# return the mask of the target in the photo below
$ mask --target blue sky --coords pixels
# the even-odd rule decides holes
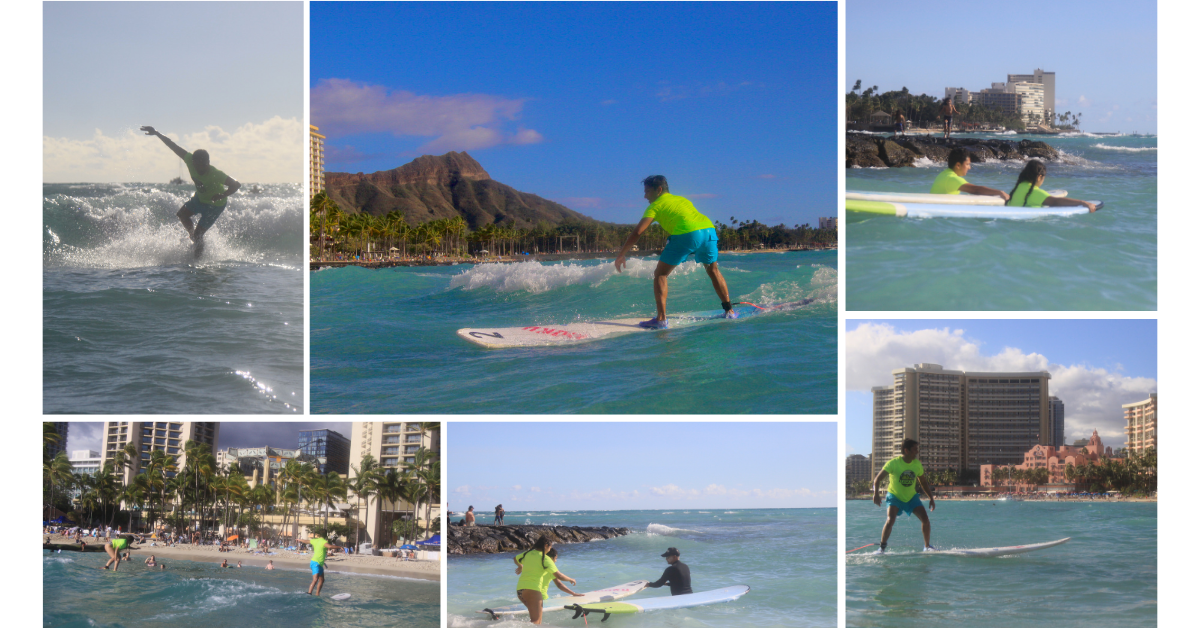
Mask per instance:
[[[720,507],[767,508],[828,507],[835,505],[837,470],[836,423],[652,423],[630,422],[594,423],[456,423],[447,424],[446,456],[449,490],[445,492],[450,508],[459,512],[472,505],[501,503],[531,510],[627,510],[674,507],[716,508]]]
[[[640,181],[650,174],[665,174],[674,193],[690,197],[703,213],[727,223],[730,216],[772,224],[817,224],[817,217],[834,215],[840,164],[837,153],[837,36],[836,3],[316,3],[311,3],[311,120],[327,137],[327,171],[370,172],[395,168],[421,155],[467,150],[498,181],[553,200],[600,220],[635,223],[645,206]]]
[[[1147,320],[847,320],[847,398],[846,419],[847,454],[869,454],[871,450],[871,386],[891,386],[891,370],[923,362],[936,363],[948,369],[980,371],[1050,371],[1050,393],[1064,399],[1067,441],[1088,436],[1096,428],[1105,443],[1115,448],[1124,445],[1122,404],[1143,400],[1157,390],[1157,321]]]
[[[1047,2],[1040,0],[1010,0],[1001,4],[925,2],[897,4],[880,0],[847,0],[846,5],[846,92],[861,78],[864,87],[878,86],[882,92],[901,89],[943,97],[945,87],[964,87],[974,92],[1006,79],[1008,74],[1032,74],[1036,68],[1056,72],[1056,110],[1082,112],[1081,125],[1085,131],[1157,133],[1157,3],[1150,1]]]
[[[163,181],[178,174],[177,158],[156,139],[139,134],[138,127],[151,124],[189,150],[205,147],[212,153],[213,164],[240,180],[262,182],[300,181],[304,172],[304,144],[303,5],[299,2],[51,2],[43,4],[43,121],[44,181]]]

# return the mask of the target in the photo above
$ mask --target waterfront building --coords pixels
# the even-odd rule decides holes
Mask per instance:
[[[945,90],[944,96],[951,97],[954,102],[961,104],[971,104],[972,101],[971,92],[964,88],[947,87]]]
[[[1049,113],[1045,105],[1045,94],[1043,85],[1029,82],[1010,82],[1006,84],[1006,89],[1010,89],[1019,96],[1018,103],[1018,112],[1022,120],[1028,123],[1032,114],[1035,124],[1043,124],[1047,123],[1046,117]]]
[[[324,184],[324,150],[323,148],[325,137],[318,132],[318,127],[310,125],[310,170],[309,174],[310,198],[314,196],[325,189]]]
[[[90,450],[77,450],[70,453],[68,458],[72,466],[72,473],[79,476],[93,475],[101,470],[102,460],[99,452]],[[77,485],[71,487],[70,494],[70,499],[73,501],[79,498],[82,492],[82,488]]]
[[[353,422],[352,427],[350,459],[351,466],[347,484],[354,484],[363,456],[372,455],[382,471],[395,470],[401,473],[416,466],[418,449],[426,448],[430,461],[440,459],[440,424],[412,422]],[[413,516],[411,504],[402,500],[392,501],[382,499],[372,500],[369,510],[362,511],[365,519],[359,542],[370,542],[379,547],[395,537],[391,532],[391,525],[394,520]],[[431,505],[428,520],[431,524],[441,518],[440,498]],[[425,525],[425,503],[415,515],[418,524]]]
[[[1055,122],[1055,72],[1046,72],[1038,68],[1031,74],[1008,74],[1006,79],[1008,83],[1028,83],[1041,85],[1043,89],[1043,99],[1045,116],[1048,116],[1052,123]]]
[[[322,458],[310,455],[300,449],[277,448],[265,446],[248,448],[229,448],[218,451],[215,456],[218,467],[223,470],[235,465],[244,476],[250,477],[249,482],[252,487],[262,484],[275,486],[278,475],[286,466],[289,461],[312,464],[319,469],[326,461]]]
[[[58,442],[46,445],[46,452],[50,460],[53,459],[60,453],[66,451],[69,426],[68,422],[51,422],[58,435]]]
[[[1124,415],[1127,425],[1125,429],[1126,437],[1126,448],[1130,451],[1141,453],[1150,448],[1157,448],[1157,393],[1150,393],[1148,399],[1139,402],[1123,405]]]
[[[208,445],[215,456],[220,424],[216,422],[198,422],[170,420],[147,422],[106,422],[102,458],[102,465],[114,460],[119,452],[132,444],[137,455],[129,457],[124,468],[114,467],[114,472],[120,476],[122,484],[128,484],[140,471],[144,463],[149,461],[153,450],[162,451],[173,457],[177,468],[182,469],[185,464],[184,444],[189,440]],[[167,477],[173,477],[174,473],[169,473]]]
[[[870,461],[868,457],[857,454],[852,454],[846,457],[845,468],[845,479],[847,491],[854,482],[865,480],[869,481],[872,479]]]
[[[1053,437],[1050,444],[1056,447],[1061,447],[1065,445],[1065,406],[1063,401],[1055,396],[1050,396],[1049,399],[1052,418],[1053,430]]]
[[[1049,445],[1037,445],[1025,453],[1021,463],[1013,465],[995,465],[989,464],[980,466],[980,486],[998,486],[1013,487],[1019,491],[1036,489],[1033,484],[1008,480],[1000,481],[995,478],[995,470],[1001,467],[1012,467],[1018,470],[1030,470],[1045,467],[1048,471],[1048,485],[1075,484],[1066,477],[1066,467],[1071,464],[1077,468],[1083,467],[1090,461],[1097,464],[1102,458],[1110,458],[1120,462],[1124,459],[1114,457],[1112,448],[1104,445],[1096,430],[1081,446],[1068,446],[1056,447]],[[1087,490],[1088,486],[1078,486],[1071,489]]]
[[[837,230],[837,216],[833,217],[819,217],[819,229],[826,229]]]
[[[299,431],[298,448],[311,457],[322,459],[318,466],[318,471],[323,474],[331,470],[343,475],[348,474],[349,468],[350,440],[336,431],[325,429]]]

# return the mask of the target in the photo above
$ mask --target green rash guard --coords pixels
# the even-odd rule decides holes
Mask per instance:
[[[187,153],[183,159],[188,168],[191,177],[196,187],[196,197],[199,202],[216,207],[224,207],[227,199],[223,198],[217,201],[213,201],[213,196],[225,192],[225,182],[228,177],[225,173],[217,169],[210,164],[207,172],[203,174],[199,173],[194,164],[194,158],[192,153]]]
[[[119,551],[120,550],[125,549],[128,543],[128,539],[122,538],[117,538],[112,540],[112,544],[115,549]]]
[[[887,463],[883,468],[890,476],[888,491],[904,502],[908,502],[917,494],[917,478],[924,474],[923,467],[919,459],[915,459],[910,463],[905,463],[902,457],[896,457]]]
[[[670,235],[678,235],[688,233],[702,229],[715,228],[711,220],[699,212],[689,200],[683,197],[664,192],[648,206],[642,217],[657,220],[662,227]]]
[[[1028,182],[1023,182],[1018,185],[1006,205],[1010,206],[1037,207],[1041,207],[1046,199],[1051,195],[1040,188],[1033,187],[1031,191],[1032,183]]]
[[[948,168],[939,173],[931,188],[930,192],[934,194],[952,194],[956,195],[960,194],[960,187],[968,183],[963,177],[959,176],[952,170]]]
[[[313,553],[311,561],[323,565],[325,563],[328,540],[324,539],[314,538],[309,540],[313,548]]]
[[[517,557],[522,569],[517,586],[517,590],[536,590],[540,592],[543,599],[548,599],[548,585],[553,581],[557,568],[553,560],[546,556],[544,560],[545,567],[543,567],[543,553],[536,550],[531,550]]]

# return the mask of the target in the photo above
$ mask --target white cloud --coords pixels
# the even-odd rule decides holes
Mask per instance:
[[[542,489],[538,487],[534,486],[529,489],[531,492],[538,493],[542,492]]]
[[[1092,105],[1091,101],[1081,94],[1078,100],[1079,106],[1088,107]]]
[[[181,174],[187,180],[187,168],[180,169],[181,161],[158,139],[131,127],[111,137],[98,128],[90,139],[43,137],[43,182],[165,182]],[[306,172],[304,144],[307,140],[303,125],[296,119],[284,119],[277,116],[260,123],[248,123],[230,132],[215,126],[182,135],[158,129],[186,150],[207,149],[214,166],[243,183],[300,183]]]
[[[453,490],[454,493],[466,496],[468,496],[472,493],[469,485],[464,485],[458,487]]]
[[[651,493],[658,496],[673,497],[692,497],[701,494],[695,489],[683,489],[676,485],[671,484],[660,487],[650,487]]]
[[[512,489],[516,491],[520,491],[522,487],[520,486],[522,485],[517,484],[512,487]]]

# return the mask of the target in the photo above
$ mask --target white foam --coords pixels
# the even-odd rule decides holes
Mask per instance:
[[[591,264],[587,265],[568,262],[546,265],[533,261],[526,261],[517,263],[480,264],[452,277],[449,289],[462,288],[466,290],[489,288],[498,292],[526,292],[536,294],[572,285],[586,285],[597,286],[618,274],[611,263]],[[634,278],[651,279],[658,261],[634,258],[629,260],[621,275]],[[703,267],[694,261],[687,261],[676,268],[672,277],[692,273]]]
[[[653,536],[677,536],[683,534],[700,534],[700,531],[672,527],[664,525],[652,523],[647,526],[646,534]]]
[[[1112,146],[1101,143],[1094,145],[1094,147],[1099,149],[1119,151],[1130,152],[1138,152],[1157,151],[1157,147],[1134,147]]]

